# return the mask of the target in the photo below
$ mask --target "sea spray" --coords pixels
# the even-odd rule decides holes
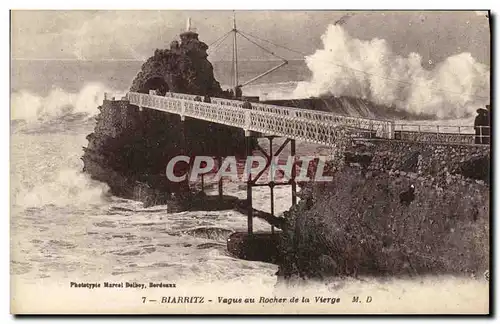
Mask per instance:
[[[46,205],[69,206],[95,204],[102,203],[108,190],[108,185],[91,179],[88,175],[73,169],[63,169],[58,172],[53,181],[39,183],[31,188],[27,187],[18,189],[14,194],[14,205],[21,206],[26,208],[31,207],[40,207]]]
[[[66,206],[73,206],[95,204],[103,203],[109,187],[106,184],[90,179],[90,176],[74,169],[62,169],[57,173],[52,181],[38,183],[31,187],[22,187],[15,191],[13,199],[14,205],[25,208],[34,207],[41,207],[45,205]]]
[[[384,39],[374,39],[367,41],[354,38],[340,26],[330,25],[322,37],[323,47],[305,59],[312,74],[311,80],[299,83],[294,92],[294,98],[328,95],[357,97],[418,114],[430,114],[440,118],[458,118],[470,116],[476,109],[489,103],[489,67],[476,61],[469,52],[451,56],[436,65],[431,71],[422,67],[422,57],[417,53],[410,53],[406,58],[393,52]]]
[[[80,89],[79,93],[68,92],[60,88],[54,88],[49,92],[47,96],[40,96],[26,90],[22,90],[11,94],[11,120],[23,120],[29,123],[51,121],[68,115],[77,114],[81,114],[90,117],[97,115],[99,111],[97,107],[102,104],[105,92],[111,92],[115,94],[119,92],[110,90],[108,87],[100,83],[88,83]]]

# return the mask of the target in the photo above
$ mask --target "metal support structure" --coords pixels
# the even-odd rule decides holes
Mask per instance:
[[[181,116],[180,128],[179,145],[181,154],[185,155],[186,151],[186,145],[185,126],[185,121]]]
[[[180,132],[179,141],[179,147],[180,155],[187,155],[187,153],[186,132],[185,119],[181,118],[181,122],[179,123],[180,127],[179,134]],[[191,166],[191,161],[189,161],[188,170],[188,172],[184,181],[180,183],[182,192],[183,191],[185,190],[189,191],[189,177]]]
[[[273,146],[273,140],[278,136],[263,136],[268,139],[269,146],[268,152],[257,143],[257,149],[265,156],[266,162],[265,168],[259,172],[256,176],[252,178],[251,173],[248,174],[247,183],[247,189],[248,213],[249,235],[253,230],[251,219],[253,211],[252,204],[252,188],[257,187],[266,186],[270,188],[270,211],[271,217],[275,217],[274,190],[276,186],[287,185],[292,185],[292,205],[296,204],[296,185],[295,181],[296,173],[295,148],[295,140],[287,138],[278,148],[275,152]],[[293,162],[290,179],[288,181],[280,182],[276,182],[274,178],[275,176],[274,159],[280,155],[290,142],[290,153],[293,158]],[[263,183],[256,183],[267,170],[270,174],[270,181]],[[250,132],[248,132],[246,137],[247,149],[247,157],[252,154],[250,146],[251,142]],[[271,233],[275,234],[275,229],[273,225],[271,225]],[[251,165],[246,165],[247,170],[251,170]]]
[[[248,233],[251,237],[253,234],[253,216],[252,193],[252,177],[250,172],[248,173],[247,184],[247,225]],[[251,157],[252,153],[252,138],[251,136],[247,136],[245,137],[246,149],[246,155]]]
[[[220,177],[220,179],[218,181],[218,196],[220,201],[224,200],[223,199],[223,184],[222,177]],[[217,157],[218,169],[219,171],[222,165],[222,158],[223,157],[219,156]]]
[[[290,145],[290,153],[293,158],[293,166],[291,174],[291,178],[292,202],[292,206],[297,204],[297,200],[296,181],[296,157],[295,159],[296,151],[296,141],[292,139]]]
[[[274,168],[273,157],[274,159],[273,148],[273,139],[274,137],[270,136],[272,137],[268,137],[269,143],[269,157],[271,161],[270,168],[271,176],[271,180],[269,184],[270,192],[270,206],[271,216],[274,217]],[[275,226],[271,225],[271,231],[273,235],[274,233],[274,227]]]
[[[204,193],[204,174],[201,174],[201,192]]]
[[[237,46],[237,35],[236,20],[234,15],[233,18],[233,30],[232,30],[234,34],[233,46],[234,60],[234,78],[235,82],[234,86],[235,96],[236,94],[236,93],[239,81],[238,78],[238,65]]]
[[[283,62],[277,66],[274,67],[264,72],[249,80],[240,85],[242,87],[243,87],[263,77],[288,64],[288,61],[285,61]]]

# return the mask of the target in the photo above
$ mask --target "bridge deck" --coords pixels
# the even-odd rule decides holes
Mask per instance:
[[[233,100],[211,97],[209,103],[201,102],[201,96],[169,92],[164,96],[132,92],[128,92],[127,99],[132,104],[140,107],[152,109],[240,128],[244,130],[276,135],[298,140],[335,147],[340,131],[346,132],[352,137],[391,139],[398,139],[429,142],[440,142],[468,144],[474,144],[474,126],[466,126],[403,124],[392,121],[357,117],[341,116],[326,112],[265,104],[251,102],[251,108],[244,108],[245,101]],[[489,132],[481,137],[489,137]]]
[[[244,130],[282,136],[293,139],[315,143],[328,146],[334,146],[340,130],[347,130],[351,136],[364,136],[368,133],[380,138],[393,138],[393,122],[385,121],[336,115],[324,112],[277,106],[255,103],[251,103],[251,109],[243,108],[244,102],[240,101],[217,98],[211,98],[211,104],[194,100],[197,96],[173,93],[162,96],[129,92],[127,97],[131,104],[152,109],[240,128]]]

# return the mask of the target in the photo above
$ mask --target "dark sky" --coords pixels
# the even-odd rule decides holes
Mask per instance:
[[[12,57],[19,59],[144,59],[152,55],[155,48],[166,48],[185,27],[187,18],[191,16],[193,26],[197,29],[201,40],[209,44],[232,28],[232,11],[148,11],[12,11]],[[411,52],[420,53],[423,61],[437,63],[451,55],[469,51],[478,61],[489,65],[490,40],[488,20],[482,12],[467,11],[461,12],[392,12],[358,11],[343,26],[352,36],[364,40],[384,38],[395,53],[406,56]],[[236,11],[238,28],[249,33],[311,55],[321,45],[321,36],[328,26],[347,13],[336,11]],[[270,59],[269,55],[239,37],[238,42],[240,60]],[[227,39],[223,46],[210,56],[210,60],[231,60],[230,39]],[[300,59],[300,55],[276,49],[277,53],[289,59]]]

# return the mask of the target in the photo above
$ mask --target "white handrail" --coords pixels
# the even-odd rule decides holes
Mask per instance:
[[[450,125],[400,124],[393,121],[337,115],[327,112],[272,105],[219,98],[210,97],[210,103],[204,102],[204,96],[168,92],[165,96],[130,92],[126,95],[131,104],[143,107],[167,112],[189,117],[241,128],[245,130],[273,134],[325,145],[335,145],[337,130],[341,127],[350,131],[351,136],[394,139],[397,132],[420,134],[430,141],[432,136],[440,140],[453,133],[464,139],[475,133],[474,126]],[[484,128],[489,126],[481,126],[481,133]],[[490,136],[481,134],[481,138]],[[446,137],[445,141],[452,141]],[[463,141],[457,138],[457,142]]]
[[[331,146],[335,145],[337,134],[340,128],[352,129],[355,137],[357,132],[372,132],[371,125],[377,124],[377,136],[386,138],[390,137],[389,122],[384,121],[376,122],[366,119],[341,116],[320,112],[283,107],[279,110],[260,104],[254,109],[242,108],[232,104],[224,106],[225,99],[211,98],[211,103],[207,103],[197,100],[200,96],[172,94],[161,96],[130,92],[128,96],[130,103],[138,106],[178,114],[184,116],[241,128],[245,130],[278,135],[305,141]]]

